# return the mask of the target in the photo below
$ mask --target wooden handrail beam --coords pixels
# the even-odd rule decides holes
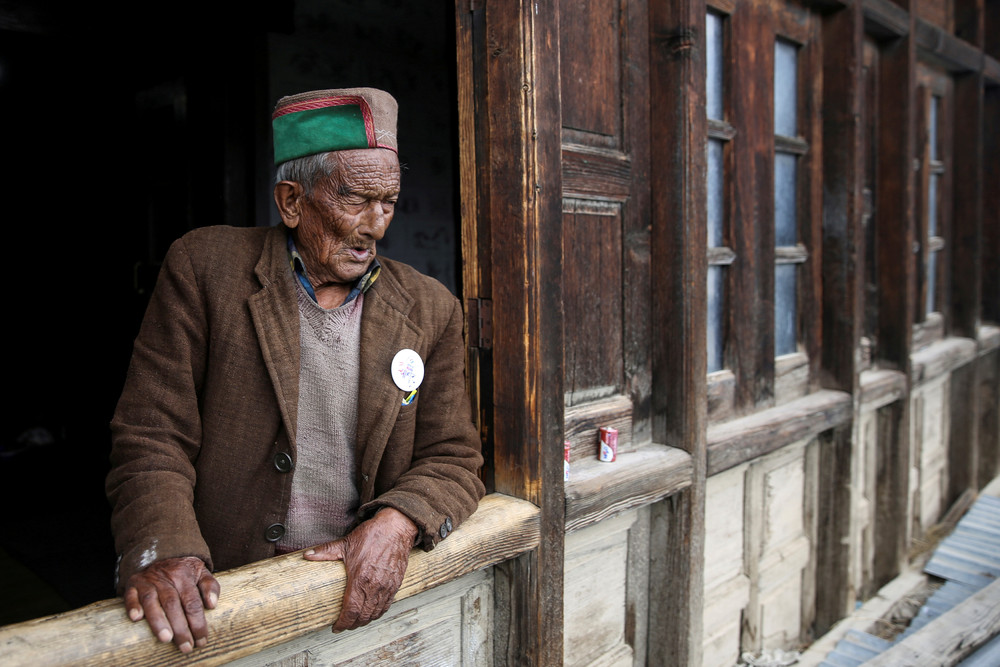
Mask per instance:
[[[251,564],[218,574],[222,592],[217,608],[207,613],[211,636],[207,646],[183,655],[172,645],[156,641],[145,622],[132,623],[127,617],[121,599],[103,600],[77,610],[0,628],[0,664],[41,666],[130,665],[219,665],[331,625],[339,614],[346,581],[344,566],[339,562],[308,562],[297,552]],[[537,548],[539,541],[539,509],[531,503],[493,493],[482,500],[476,513],[431,552],[413,551],[396,601],[407,598],[456,578]]]

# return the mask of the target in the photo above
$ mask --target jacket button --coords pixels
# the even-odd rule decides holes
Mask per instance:
[[[293,467],[293,462],[291,456],[284,452],[278,452],[274,458],[274,465],[277,470],[282,473],[286,473],[291,471]]]
[[[271,542],[275,542],[281,539],[285,533],[286,529],[281,523],[276,523],[267,527],[265,531],[265,538]]]

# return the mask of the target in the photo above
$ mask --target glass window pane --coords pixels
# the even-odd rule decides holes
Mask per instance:
[[[797,348],[796,344],[797,332],[797,311],[796,296],[797,264],[777,264],[775,270],[775,355],[778,356],[795,352]]]
[[[723,144],[721,140],[710,139],[708,143],[707,213],[708,229],[708,247],[718,247],[723,245],[724,197],[724,183]]]
[[[796,205],[796,178],[797,156],[793,154],[781,153],[775,153],[774,195],[775,246],[791,246],[797,244]]]
[[[931,159],[935,160],[939,160],[938,143],[938,121],[939,99],[937,96],[931,98],[929,114],[929,132],[930,154]]]
[[[707,369],[710,373],[720,370],[724,367],[723,354],[723,318],[724,296],[724,266],[709,266],[708,271],[708,289],[707,346]]]
[[[938,236],[937,202],[939,174],[931,174],[929,178],[928,195],[928,232],[929,236]]]
[[[797,136],[797,118],[796,114],[797,90],[797,46],[779,39],[775,44],[774,73],[774,133],[786,136]]]
[[[706,112],[709,119],[723,120],[723,20],[721,16],[710,12],[706,18],[706,46],[707,50],[706,67]]]
[[[937,252],[931,252],[928,257],[927,276],[926,313],[929,314],[935,311],[936,307],[936,301],[935,297],[937,281]]]

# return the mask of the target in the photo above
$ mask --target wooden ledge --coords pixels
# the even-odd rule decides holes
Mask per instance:
[[[873,409],[882,407],[899,399],[906,395],[907,390],[905,373],[900,371],[880,369],[861,371],[860,376],[860,400],[862,408]]]
[[[987,354],[1000,347],[1000,327],[993,325],[984,325],[980,326],[978,333],[977,339],[980,355]]]
[[[295,552],[217,574],[222,593],[217,608],[207,613],[211,636],[206,647],[184,656],[173,645],[157,642],[144,622],[132,623],[127,617],[120,599],[105,600],[77,610],[0,628],[0,664],[47,666],[60,665],[219,665],[329,626],[339,614],[346,581],[344,566],[339,562],[310,562]],[[539,509],[532,504],[495,493],[483,498],[476,513],[431,552],[412,551],[408,568],[396,600],[408,598],[441,584],[536,548],[539,542]]]
[[[830,390],[821,390],[791,402],[731,421],[709,427],[707,436],[708,476],[713,475],[801,440],[814,436],[849,420],[852,414],[852,397],[847,393]]]
[[[619,453],[615,462],[609,463],[600,462],[596,457],[572,463],[570,471],[570,480],[565,483],[565,531],[569,532],[595,523],[625,510],[654,502],[690,486],[692,482],[693,468],[690,454],[682,450],[662,445],[648,444],[628,453]]]
[[[911,380],[913,385],[938,377],[974,360],[977,354],[977,344],[974,340],[965,338],[951,337],[930,345],[911,355]]]

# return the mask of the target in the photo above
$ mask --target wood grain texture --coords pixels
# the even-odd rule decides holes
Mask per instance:
[[[599,451],[599,429],[604,426],[618,428],[618,453],[635,451],[635,444],[632,435],[632,402],[627,396],[618,395],[602,400],[594,401],[566,408],[565,413],[565,439],[571,443],[570,465],[597,458]]]
[[[848,393],[830,390],[822,390],[795,401],[722,424],[711,426],[708,430],[708,474],[713,475],[740,464],[804,439],[809,438],[848,421],[852,413],[852,399]]]
[[[863,10],[866,30],[883,37],[901,37],[909,34],[911,30],[909,15],[906,9],[891,0],[862,0]]]
[[[909,35],[885,45],[879,52],[878,67],[877,149],[875,213],[870,223],[875,225],[878,274],[877,283],[878,314],[876,360],[882,367],[909,373],[909,358],[916,300],[915,286],[916,264],[913,252],[915,239],[914,218],[914,196],[915,180],[913,166],[916,155],[915,142],[915,42]]]
[[[857,75],[864,65],[862,12],[859,3],[827,17],[823,23],[823,44],[838,46],[824,50],[823,85],[823,173],[824,177],[822,243],[823,266],[822,279],[822,382],[825,387],[854,393],[858,374],[856,349],[861,336],[863,259],[858,253],[864,246],[864,232],[862,228],[864,168],[864,148],[862,119],[863,79]]]
[[[690,452],[692,460],[692,486],[652,506],[651,512],[648,664],[668,664],[693,667],[702,663],[705,483],[706,369],[707,232],[706,227],[706,150],[704,39],[706,6],[704,0],[671,0],[649,3],[649,67],[651,123],[650,128],[650,163],[652,330],[659,333],[652,338],[652,440]]]
[[[913,353],[912,361],[911,384],[916,385],[936,378],[955,369],[975,359],[977,346],[975,341],[965,338],[948,338],[940,342]]]
[[[952,160],[952,206],[950,235],[951,289],[946,299],[950,310],[948,322],[953,335],[975,338],[980,323],[984,272],[982,266],[983,244],[983,192],[986,184],[982,177],[984,156],[984,114],[983,78],[980,72],[954,76],[954,106],[956,118],[960,116],[962,120],[954,123],[953,139],[955,159]],[[995,285],[998,277],[993,276]]]
[[[878,408],[895,401],[905,396],[907,391],[906,376],[897,371],[883,370],[862,371],[859,378],[860,390],[860,399],[863,408]]]
[[[483,86],[477,102],[486,124],[482,138],[489,143],[488,161],[481,166],[489,197],[488,209],[479,208],[491,232],[490,267],[494,319],[493,382],[494,481],[498,491],[534,502],[541,510],[542,538],[536,551],[507,563],[502,570],[511,574],[498,589],[498,605],[507,608],[496,616],[496,664],[560,664],[562,650],[563,474],[563,323],[562,228],[560,144],[561,111],[559,65],[560,26],[558,5],[504,0],[484,4],[484,23],[473,47],[484,57]]]
[[[208,646],[186,656],[172,646],[156,641],[145,623],[132,623],[127,617],[120,599],[102,601],[70,612],[0,628],[0,663],[30,665],[218,665],[330,625],[338,615],[346,581],[342,563],[319,563],[304,560],[298,552],[237,568],[217,575],[222,592],[217,609],[207,613],[211,636]],[[412,551],[405,578],[395,600],[408,598],[430,588],[538,547],[540,526],[538,508],[527,502],[495,494],[483,498],[476,513],[431,552]]]
[[[982,68],[982,53],[974,46],[963,40],[956,37],[947,30],[921,19],[917,18],[915,22],[915,35],[918,49],[923,57],[953,72],[979,72]]]
[[[865,663],[866,667],[892,667],[900,665],[937,665],[941,667],[949,667],[958,663],[995,636],[1000,625],[1000,581],[996,581],[929,623],[923,628],[874,658]]]
[[[566,532],[572,531],[595,523],[625,510],[649,504],[689,487],[692,481],[692,469],[691,456],[682,450],[658,445],[646,445],[630,453],[620,454],[614,463],[606,463],[592,459],[579,462],[571,467],[570,478],[565,487],[566,507]]]

